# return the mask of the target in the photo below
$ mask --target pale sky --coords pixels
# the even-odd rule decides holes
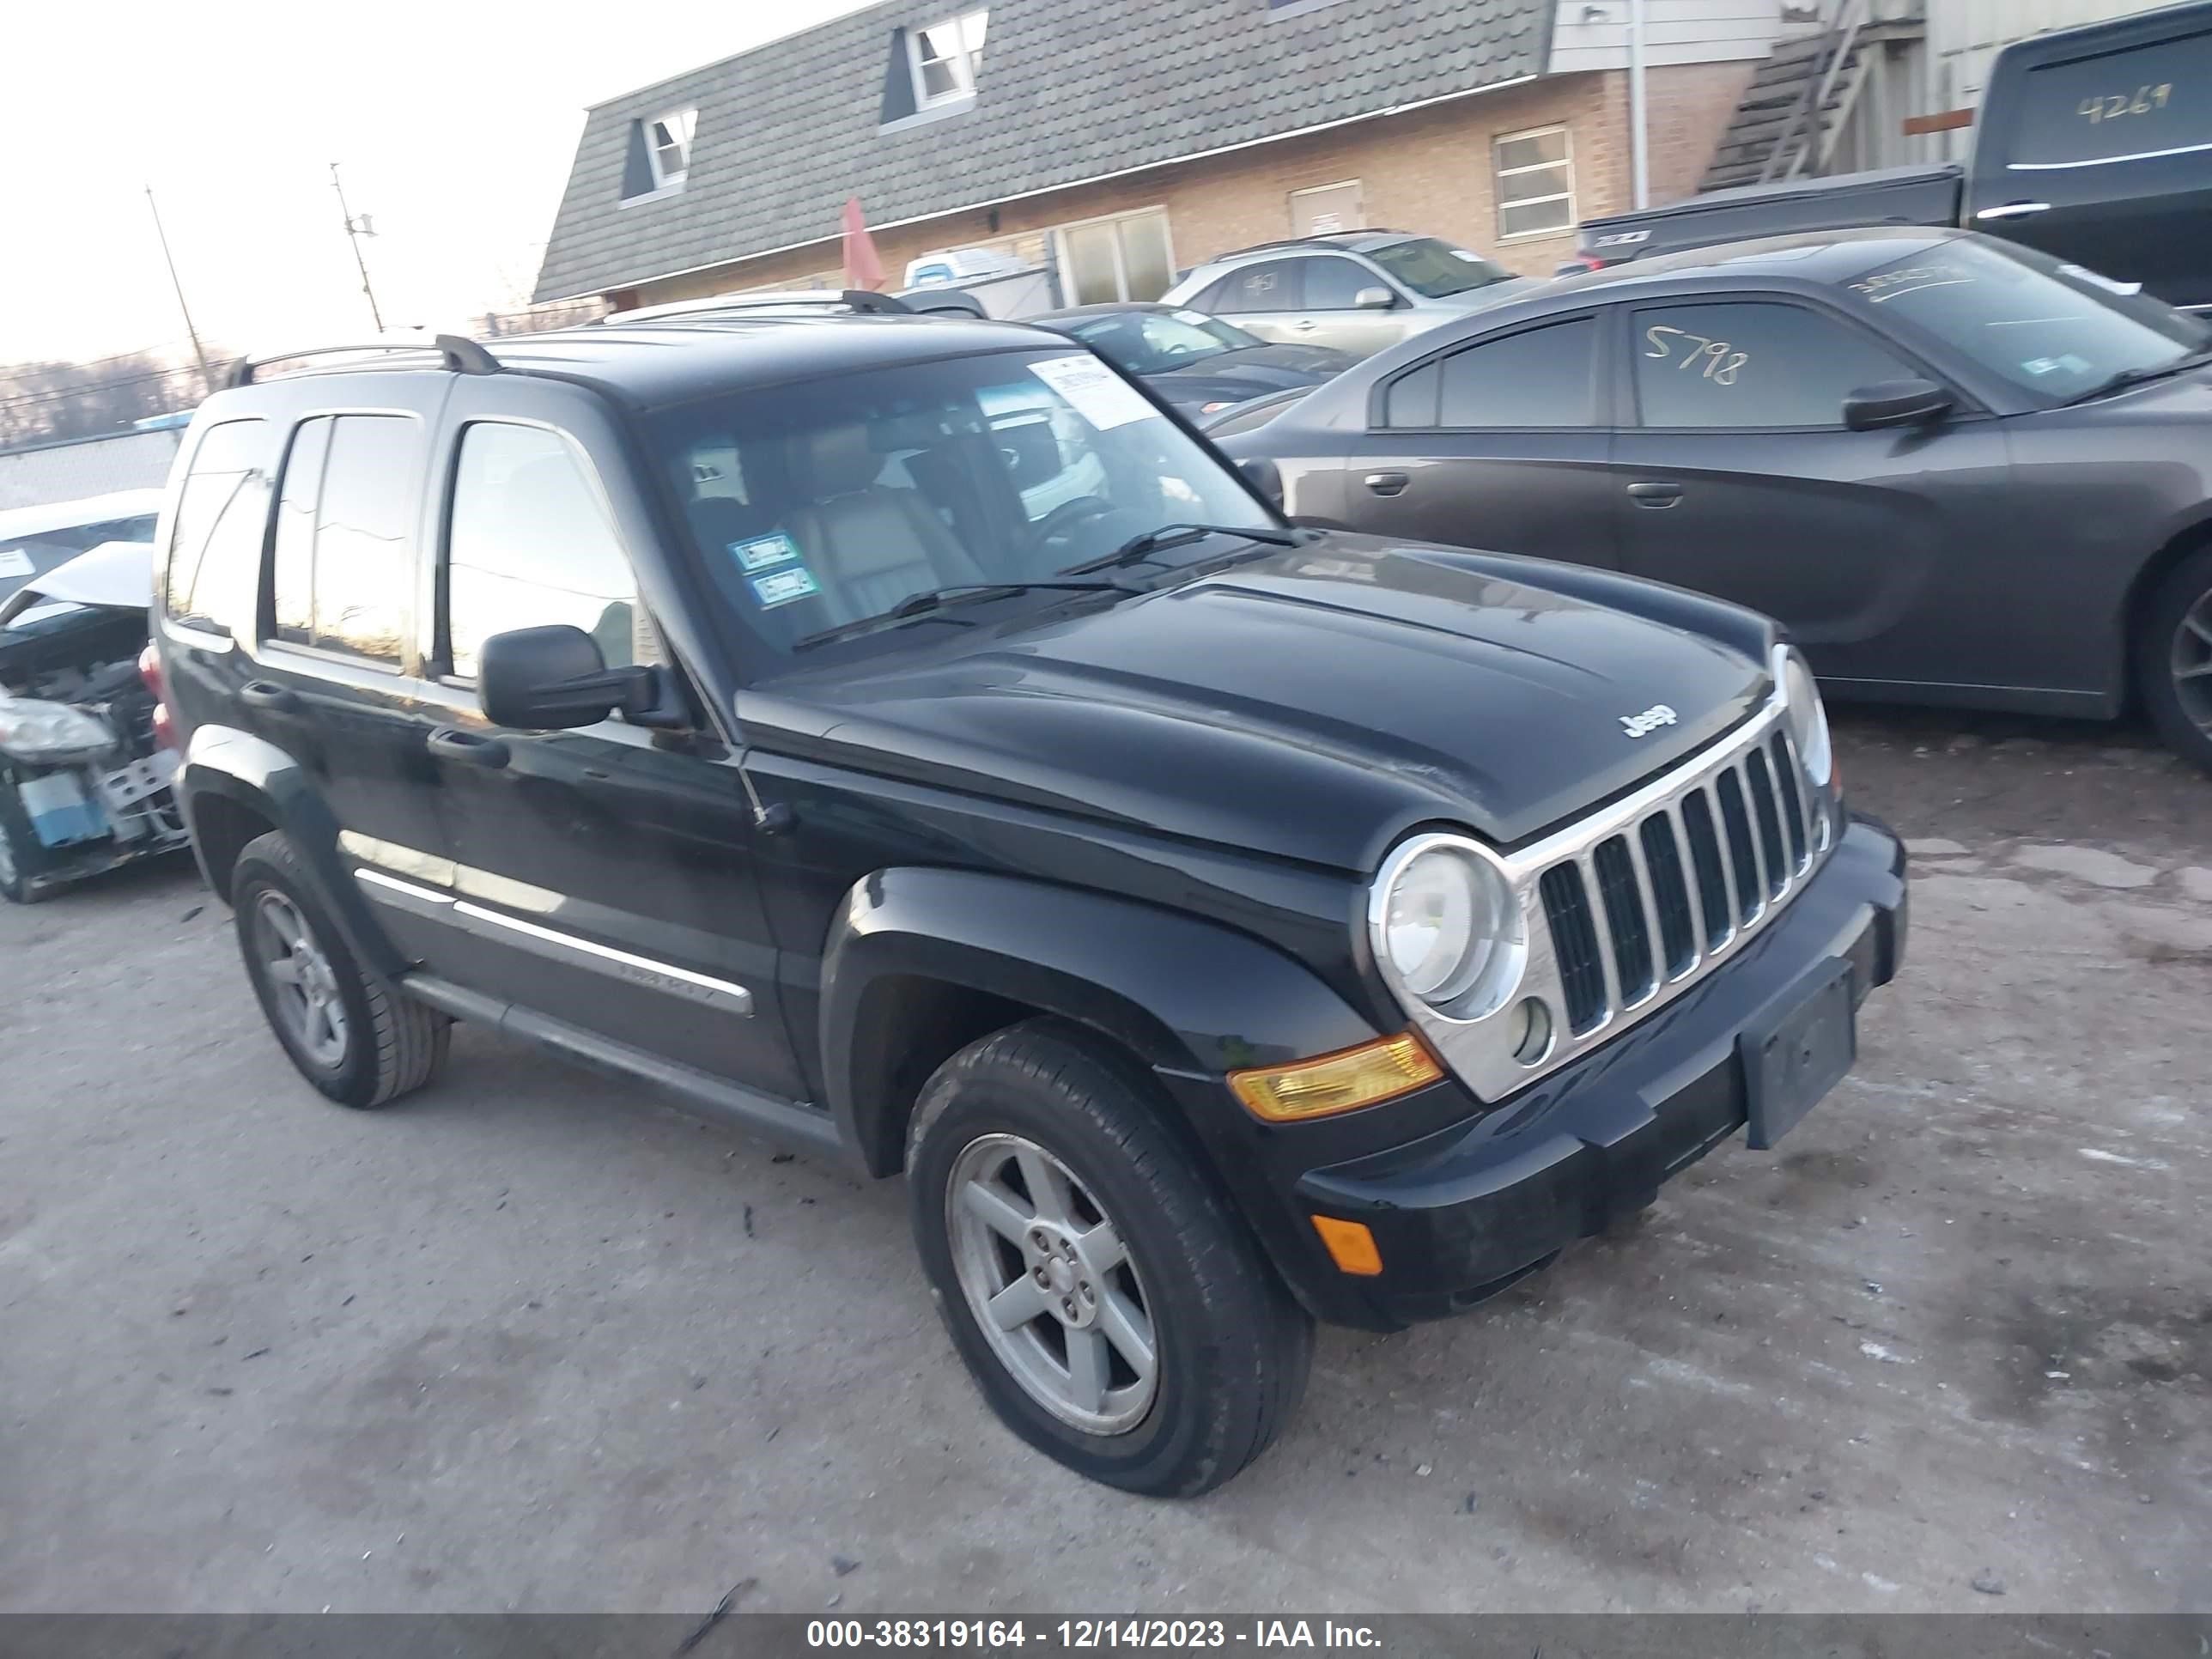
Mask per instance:
[[[152,185],[201,337],[235,350],[367,336],[371,325],[328,169],[339,161],[349,205],[379,233],[362,244],[387,327],[442,325],[526,303],[588,105],[855,9],[868,0],[654,0],[653,4],[489,4],[481,0],[365,0],[338,6],[254,0],[18,0],[4,25],[6,143],[0,149],[0,365],[44,357],[85,359],[185,340],[143,193]]]

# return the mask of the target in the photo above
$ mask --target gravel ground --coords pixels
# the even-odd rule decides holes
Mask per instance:
[[[1093,1487],[1022,1449],[981,1409],[927,1305],[896,1182],[866,1187],[682,1119],[637,1092],[465,1030],[435,1090],[374,1118],[322,1105],[283,1062],[244,986],[224,915],[185,868],[138,870],[0,920],[0,1609],[706,1609],[744,1578],[748,1607],[938,1610],[2208,1610],[2212,1601],[2212,1213],[2203,1203],[2212,999],[2212,786],[2127,732],[1952,716],[1852,714],[1838,724],[1846,785],[1917,843],[1908,975],[1868,1005],[1858,1072],[1771,1157],[1726,1147],[1677,1182],[1632,1236],[1592,1243],[1475,1315],[1389,1339],[1325,1332],[1304,1413],[1262,1463],[1206,1501],[1161,1505]]]

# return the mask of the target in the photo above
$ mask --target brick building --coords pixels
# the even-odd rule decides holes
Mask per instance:
[[[1315,229],[1382,224],[1451,238],[1522,271],[1548,275],[1572,248],[1577,222],[1632,204],[1628,0],[887,0],[864,10],[605,103],[591,110],[538,278],[540,301],[598,295],[620,307],[764,287],[838,285],[842,204],[859,197],[894,286],[909,258],[946,247],[994,246],[1034,261],[1051,255],[1075,300],[1153,297],[1182,269],[1226,248]],[[1654,201],[1692,190],[1753,70],[1785,27],[1784,0],[1644,0],[1648,173]]]

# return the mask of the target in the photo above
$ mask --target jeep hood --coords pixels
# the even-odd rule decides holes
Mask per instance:
[[[1501,847],[1519,842],[1626,789],[1722,734],[1761,703],[1770,690],[1763,655],[1679,625],[1573,596],[1597,581],[1675,616],[1691,596],[1569,567],[1334,533],[1309,544],[1176,580],[1131,599],[1079,594],[1000,623],[958,609],[906,628],[907,649],[787,678],[741,695],[738,713],[749,744],[966,793],[1345,869],[1370,870],[1404,830],[1424,822],[1462,823]]]

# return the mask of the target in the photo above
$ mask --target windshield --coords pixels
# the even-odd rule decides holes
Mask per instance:
[[[2163,369],[2212,344],[2212,328],[2079,266],[2060,263],[2029,250],[1961,238],[1870,268],[1844,285],[1887,316],[1901,318],[1965,352],[1972,360],[2047,405],[2055,406],[2102,386],[2119,374]]]
[[[153,541],[156,516],[146,514],[89,524],[52,528],[33,535],[0,540],[0,599],[5,599],[31,578],[108,540]]]
[[[1255,336],[1196,310],[1170,312],[1125,312],[1078,320],[1067,328],[1073,336],[1132,374],[1145,375],[1166,373],[1227,352],[1263,343]]]
[[[1510,280],[1511,273],[1480,254],[1433,238],[1423,236],[1360,251],[1403,286],[1428,298],[1440,298]]]
[[[1076,566],[1109,556],[1135,536],[1169,524],[1202,523],[1273,532],[1277,525],[1233,471],[1088,352],[990,354],[841,375],[764,392],[748,389],[654,413],[647,434],[678,500],[703,569],[746,631],[778,654],[823,631],[886,613],[915,594],[968,585],[1047,581]],[[1221,552],[1221,542],[1200,539],[1161,550],[1124,580]],[[934,622],[969,621],[1002,599],[928,613]]]

